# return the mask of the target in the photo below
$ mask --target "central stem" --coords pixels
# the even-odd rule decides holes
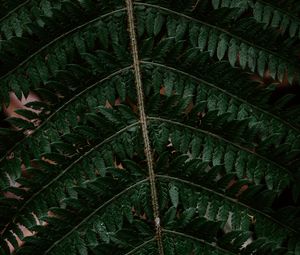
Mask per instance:
[[[160,224],[159,210],[157,193],[155,181],[155,175],[154,171],[152,154],[148,132],[147,121],[145,112],[144,101],[143,89],[141,76],[140,63],[138,53],[137,39],[136,36],[135,23],[133,11],[133,5],[132,0],[126,0],[126,4],[127,10],[129,31],[131,48],[132,50],[134,71],[138,106],[140,118],[140,122],[142,130],[142,134],[144,143],[144,149],[147,161],[149,176],[151,195],[153,213],[155,221],[156,231],[156,237],[159,253],[159,255],[163,255],[164,253],[162,242],[162,232]]]

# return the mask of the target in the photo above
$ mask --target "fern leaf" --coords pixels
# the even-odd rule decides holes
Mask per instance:
[[[0,84],[0,99],[3,111],[0,122],[0,254],[171,254],[297,254],[300,246],[299,196],[300,137],[299,98],[299,61],[297,49],[299,42],[299,4],[294,0],[274,2],[258,0],[181,1],[134,0],[52,0],[11,1],[0,0]],[[13,94],[22,101],[34,92],[40,101],[27,103],[9,117]]]

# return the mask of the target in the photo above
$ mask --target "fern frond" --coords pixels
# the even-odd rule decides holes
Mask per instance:
[[[137,6],[145,7],[158,10],[159,14],[157,15],[169,15],[169,21],[166,25],[168,36],[173,37],[175,41],[180,40],[186,34],[186,29],[189,34],[194,33],[193,37],[198,36],[198,42],[196,42],[196,46],[202,51],[207,50],[211,57],[216,55],[218,49],[219,53],[217,55],[221,61],[227,50],[228,52],[227,59],[230,59],[230,64],[234,67],[238,60],[240,66],[243,70],[247,67],[253,71],[257,71],[261,76],[265,72],[266,68],[270,69],[272,78],[282,80],[285,72],[288,73],[289,80],[291,83],[294,79],[298,79],[296,74],[299,67],[296,61],[280,56],[279,54],[261,46],[253,43],[243,38],[223,29],[194,18],[160,6],[146,3],[136,3]],[[149,19],[151,23],[147,27],[153,26],[152,22],[152,18]],[[146,32],[151,36],[153,35],[151,30]],[[191,31],[190,25],[194,29]],[[139,15],[145,15],[140,12]],[[180,22],[177,21],[179,17]],[[178,30],[176,29],[178,25]]]
[[[283,139],[285,144],[289,144],[285,152],[277,153],[287,153],[287,155],[297,148],[299,143],[299,132],[297,128],[292,128],[293,132],[285,132],[286,127],[289,131],[291,127],[288,122],[280,128],[280,124],[285,123],[277,117],[254,106],[245,101],[226,92],[212,84],[202,80],[176,69],[156,63],[141,62],[145,64],[145,68],[149,65],[155,67],[153,71],[149,66],[146,70],[147,78],[151,82],[147,83],[148,91],[156,95],[162,87],[166,92],[166,95],[170,97],[166,91],[170,91],[180,98],[185,98],[181,107],[179,99],[174,98],[172,111],[168,112],[168,107],[167,103],[156,109],[149,98],[148,114],[171,116],[174,118],[182,118],[182,122],[188,122],[197,127],[212,130],[230,139],[238,133],[245,139],[237,142],[244,144],[248,140],[249,144],[245,146],[252,149],[257,146],[254,143],[258,144],[258,153],[262,152],[262,154],[278,162],[276,157],[264,152],[269,150],[263,147],[272,144],[270,137],[274,137],[274,146],[278,146],[278,140]],[[260,138],[253,141],[251,137],[251,132],[257,136],[257,132],[260,132]],[[206,115],[202,118],[194,114],[200,112]],[[191,114],[183,114],[188,107]],[[181,79],[180,84],[174,81]],[[162,115],[161,109],[166,109]],[[223,130],[225,125],[228,131]],[[190,96],[195,94],[195,99]],[[158,88],[156,84],[162,84]],[[247,131],[245,125],[249,127]],[[278,128],[282,130],[280,134]],[[285,138],[281,135],[286,134]],[[284,163],[281,159],[280,164]],[[183,79],[182,75],[187,77]],[[169,89],[168,86],[174,86]],[[254,111],[255,107],[258,112]],[[249,116],[246,112],[251,113]],[[236,126],[240,126],[239,130]],[[289,152],[288,148],[292,149]]]
[[[0,77],[5,88],[2,89],[9,91],[11,88],[12,84],[17,84],[13,87],[17,95],[21,95],[22,91],[26,96],[29,90],[37,86],[41,83],[45,83],[58,70],[64,68],[67,63],[67,58],[74,59],[75,52],[83,53],[90,50],[93,46],[93,42],[97,40],[98,37],[96,33],[105,31],[107,29],[107,25],[100,20],[115,14],[113,13],[123,12],[124,8],[104,15],[84,24],[84,25],[79,26],[65,34],[61,35],[50,42],[28,57],[14,68]],[[29,75],[31,80],[30,85],[25,87],[20,82],[20,77],[25,77]],[[85,39],[86,43],[90,48],[82,47],[85,43],[83,42],[77,43],[82,40],[81,36]],[[91,34],[87,38],[87,33],[91,29],[95,31],[93,37]],[[83,32],[79,31],[84,28]],[[88,27],[92,24],[92,28]],[[71,39],[67,37],[71,35]],[[48,48],[52,46],[52,50]],[[109,23],[109,20],[105,21]]]
[[[299,9],[295,0],[281,0],[275,3],[268,0],[247,1],[149,0],[75,0],[46,0],[14,1],[0,0],[3,7],[0,11],[0,101],[4,109],[9,106],[12,92],[20,99],[34,93],[40,99],[16,110],[15,115],[0,119],[0,254],[47,254],[51,255],[122,254],[188,255],[195,254],[298,254],[300,245],[299,188],[300,151],[299,82],[298,29]]]
[[[292,180],[290,171],[287,169],[251,151],[241,147],[233,143],[200,129],[195,129],[186,125],[169,120],[165,120],[161,118],[149,117],[150,120],[173,124],[174,130],[169,130],[172,144],[177,151],[188,151],[189,145],[192,141],[188,139],[189,135],[188,130],[181,134],[180,130],[175,127],[177,125],[184,129],[189,129],[193,132],[202,133],[204,137],[199,136],[198,144],[206,144],[205,148],[198,147],[194,153],[195,157],[199,157],[203,159],[203,161],[208,161],[212,160],[213,164],[225,164],[225,162],[231,162],[230,168],[226,169],[228,173],[233,172],[241,179],[245,176],[257,184],[261,183],[263,179],[269,189],[278,192],[289,185]],[[251,168],[246,168],[247,164],[251,164]],[[236,152],[234,147],[235,147],[240,148]],[[228,158],[224,158],[227,153]],[[220,141],[214,141],[215,139]],[[219,157],[216,160],[215,157]]]
[[[250,232],[251,221],[251,217],[254,216],[256,220],[254,224],[254,232],[257,236],[257,238],[266,238],[266,242],[270,241],[278,246],[282,245],[286,238],[291,238],[297,232],[288,226],[281,225],[280,223],[266,215],[261,214],[249,208],[235,212],[230,209],[231,206],[225,201],[225,197],[221,198],[217,203],[218,199],[212,197],[211,191],[207,197],[204,190],[198,193],[198,199],[194,199],[187,195],[191,192],[198,192],[194,190],[185,189],[184,181],[168,176],[159,176],[158,178],[164,181],[169,180],[176,184],[180,191],[181,197],[181,202],[183,207],[182,211],[178,217],[185,223],[183,224],[172,226],[172,228],[184,229],[189,233],[193,233],[194,236],[196,230],[202,225],[202,233],[198,231],[197,235],[201,238],[204,235],[215,235],[209,231],[215,231],[220,227],[224,227],[227,222],[231,222],[232,229],[228,230],[233,234],[235,231]],[[271,238],[264,230],[259,223],[260,220],[268,225],[268,227],[273,228],[276,233]],[[205,221],[219,222],[216,228],[205,227]],[[242,243],[236,244],[238,249],[244,243],[241,239]],[[186,183],[191,188],[191,183]],[[245,241],[251,236],[248,235]],[[230,234],[226,233],[224,237]]]

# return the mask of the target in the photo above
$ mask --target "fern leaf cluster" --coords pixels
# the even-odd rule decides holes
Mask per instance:
[[[300,37],[299,30],[300,21],[297,15],[297,9],[292,9],[293,7],[297,8],[296,3],[293,4],[289,3],[289,9],[284,9],[284,4],[278,6],[270,1],[237,1],[221,1],[217,0],[212,2],[214,9],[223,8],[238,8],[242,10],[240,11],[245,11],[246,9],[251,8],[253,12],[253,16],[257,22],[264,23],[265,27],[269,27],[279,28],[283,35],[286,31],[290,37]],[[283,7],[282,9],[279,7]]]
[[[107,0],[42,0],[14,1],[0,0],[0,85],[0,99],[3,109],[10,105],[10,96],[12,92],[20,99],[34,92],[40,100],[25,104],[26,108],[16,110],[17,115],[0,120],[0,254],[75,254],[160,254],[219,254],[300,254],[300,187],[300,150],[299,79],[300,7],[298,1],[226,0],[173,0]],[[24,229],[31,231],[31,235],[24,234]]]

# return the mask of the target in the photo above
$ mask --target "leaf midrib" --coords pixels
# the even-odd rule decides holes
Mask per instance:
[[[140,249],[144,247],[148,244],[155,241],[156,239],[154,238],[156,237],[152,238],[146,241],[140,245],[136,247],[130,251],[123,255],[129,255],[133,254]]]
[[[190,235],[176,231],[166,229],[162,229],[163,233],[166,233],[183,237],[184,238],[192,240],[197,242],[203,244],[207,245],[221,252],[225,252],[227,254],[232,254],[239,255],[235,253],[234,253],[219,246],[209,243],[204,240],[200,239]]]
[[[132,58],[134,70],[136,92],[137,94],[137,101],[141,128],[144,146],[144,154],[146,158],[149,178],[151,201],[153,213],[155,224],[155,235],[157,243],[158,253],[160,255],[164,255],[164,249],[162,240],[162,236],[160,222],[159,206],[158,197],[158,192],[156,186],[154,167],[154,163],[153,159],[152,150],[149,137],[149,133],[147,119],[144,103],[144,96],[142,77],[140,65],[139,53],[137,36],[136,27],[136,19],[134,13],[133,0],[126,0],[126,4],[128,27],[128,32],[130,40]]]
[[[10,11],[4,16],[1,18],[0,19],[0,23],[8,17],[17,11],[22,7],[26,5],[30,2],[32,1],[30,0],[28,0],[20,4],[16,7]]]

